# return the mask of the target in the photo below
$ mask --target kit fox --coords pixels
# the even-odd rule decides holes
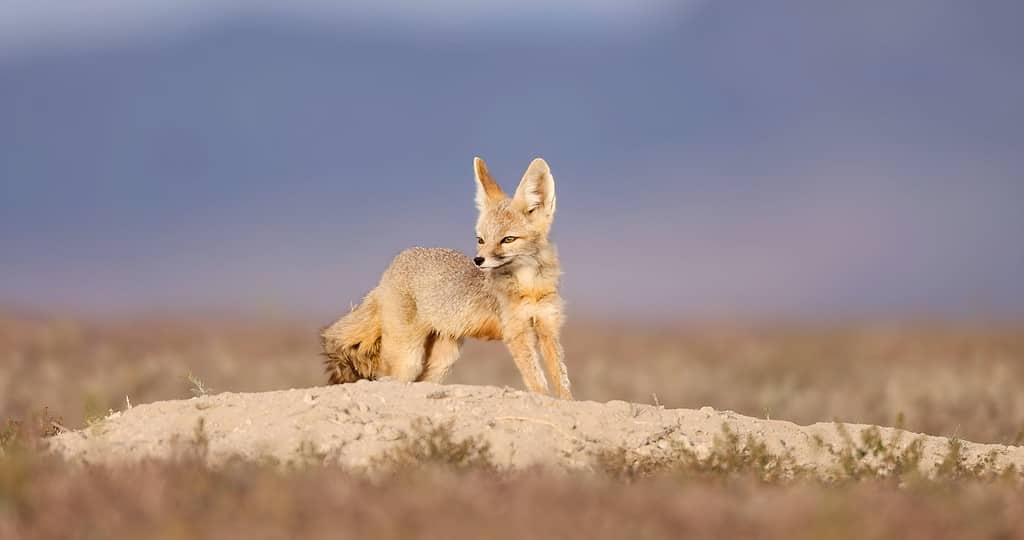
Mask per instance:
[[[563,319],[563,302],[558,293],[560,269],[556,248],[548,239],[556,206],[554,180],[547,163],[538,157],[531,162],[512,198],[508,197],[489,173],[483,160],[475,157],[476,203],[479,214],[477,225],[477,254],[472,260],[458,251],[440,248],[411,248],[400,253],[385,271],[378,286],[367,294],[360,305],[321,332],[326,368],[331,384],[367,379],[441,382],[458,358],[464,338],[501,339],[507,346],[528,390],[547,394],[549,387],[540,362],[541,356],[558,398],[573,399],[559,335]]]

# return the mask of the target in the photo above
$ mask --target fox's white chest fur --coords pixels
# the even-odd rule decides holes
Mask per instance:
[[[520,291],[526,291],[535,289],[536,287],[538,275],[538,268],[531,266],[523,266],[516,269],[513,275]]]

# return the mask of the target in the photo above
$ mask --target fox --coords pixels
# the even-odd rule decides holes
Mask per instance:
[[[329,385],[365,380],[424,381],[441,383],[459,358],[465,337],[504,341],[528,391],[573,400],[560,334],[564,319],[564,302],[558,291],[561,273],[556,247],[549,238],[556,207],[554,179],[547,161],[538,157],[530,163],[512,197],[508,196],[490,174],[482,158],[474,157],[475,203],[479,214],[476,224],[476,256],[472,259],[455,249],[413,247],[398,254],[388,266],[377,285],[350,312],[321,331],[321,342]]]

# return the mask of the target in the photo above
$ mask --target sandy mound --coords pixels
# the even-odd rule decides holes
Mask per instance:
[[[361,467],[402,439],[417,418],[425,417],[434,422],[453,422],[456,437],[481,436],[490,442],[496,462],[503,466],[524,467],[538,464],[587,467],[595,450],[623,446],[645,456],[666,452],[677,440],[699,453],[708,452],[724,424],[741,435],[753,434],[775,452],[790,451],[799,464],[822,469],[836,462],[825,447],[846,447],[837,426],[831,422],[802,426],[783,421],[758,419],[708,408],[670,410],[655,406],[615,401],[604,403],[583,401],[567,402],[511,389],[480,386],[362,382],[348,385],[247,394],[225,393],[186,400],[151,403],[119,412],[85,430],[65,433],[53,438],[53,448],[66,456],[94,462],[169,456],[181,440],[191,440],[201,417],[209,442],[209,459],[215,462],[234,455],[255,458],[268,456],[285,461],[296,459],[302,447],[331,455],[347,465]],[[971,464],[985,455],[993,455],[998,466],[1012,464],[1024,469],[1024,447],[964,443],[963,454]],[[949,439],[929,436],[924,438],[924,466],[935,466],[949,451]],[[845,429],[858,441],[861,430],[870,426],[848,424]],[[880,428],[886,441],[899,433],[893,428]],[[903,433],[903,445],[919,435]]]

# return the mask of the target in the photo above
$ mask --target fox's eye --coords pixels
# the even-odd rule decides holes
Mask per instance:
[[[502,244],[508,244],[513,242],[518,239],[516,238],[518,237],[510,236],[506,236],[508,237],[504,237],[501,241]]]
[[[482,245],[483,243],[484,245],[484,241],[481,237],[477,237],[476,239],[478,244]]]

